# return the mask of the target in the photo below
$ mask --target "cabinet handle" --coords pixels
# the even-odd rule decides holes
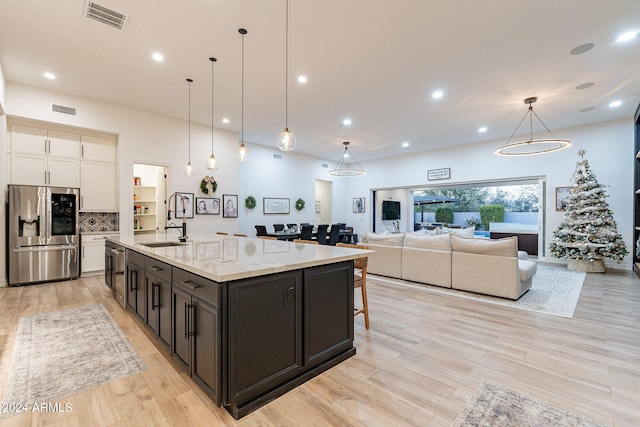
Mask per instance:
[[[197,335],[194,327],[195,321],[195,317],[196,305],[194,304],[190,304],[189,307],[189,331],[188,335],[189,337]]]
[[[185,339],[188,340],[189,340],[189,318],[188,313],[189,309],[189,305],[186,301],[185,304],[184,309],[185,329]]]
[[[157,266],[149,266],[149,269],[153,270],[154,272],[158,272],[162,270],[163,269]]]
[[[138,289],[137,286],[137,270],[131,270],[131,276],[130,287],[130,291],[133,291]],[[134,282],[133,278],[135,273],[135,275],[136,280]],[[136,285],[134,288],[133,284],[136,283]]]
[[[160,288],[159,283],[152,283],[152,310],[156,311],[155,310],[155,308],[159,308],[160,306],[160,293],[155,290]]]
[[[184,286],[192,290],[194,290],[200,287],[200,285],[194,284],[190,281],[189,280],[185,281],[180,281],[179,283]]]

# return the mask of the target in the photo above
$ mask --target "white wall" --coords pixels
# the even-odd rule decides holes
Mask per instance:
[[[577,152],[580,147],[587,150],[586,157],[599,182],[608,186],[609,197],[607,201],[614,214],[619,230],[630,252],[634,249],[633,234],[633,167],[634,151],[632,118],[553,131],[557,137],[571,139],[573,146],[565,150],[544,155],[513,158],[495,155],[492,150],[505,142],[501,140],[414,154],[362,163],[367,172],[365,176],[349,181],[348,198],[369,195],[366,209],[370,208],[371,189],[392,189],[396,188],[505,179],[523,177],[545,176],[547,188],[546,195],[546,243],[550,242],[562,216],[562,212],[555,212],[555,187],[570,185],[573,172],[579,159]],[[372,215],[350,214],[347,223],[356,224],[358,234],[371,229]],[[451,168],[451,180],[428,182],[427,169]],[[404,215],[402,222],[405,229],[409,229],[411,216]],[[630,268],[632,259],[629,255],[622,263]]]
[[[7,240],[6,231],[6,208],[7,186],[7,176],[8,166],[6,158],[7,145],[8,143],[7,139],[6,116],[4,112],[5,108],[5,86],[6,84],[1,63],[0,66],[0,166],[2,167],[0,173],[0,286],[7,286],[6,275],[6,244]]]

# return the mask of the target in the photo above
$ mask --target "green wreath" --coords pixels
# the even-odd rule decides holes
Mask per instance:
[[[305,205],[305,201],[303,199],[299,198],[295,203],[295,206],[296,210],[300,211],[300,210],[304,209]]]
[[[209,177],[212,181],[212,190],[211,194],[215,193],[217,189],[217,183],[213,177],[214,176],[208,176],[203,179],[200,184],[200,190],[205,194],[209,194],[207,187],[207,180]]]
[[[254,197],[250,195],[245,200],[245,206],[249,209],[254,209],[256,206],[256,201]]]

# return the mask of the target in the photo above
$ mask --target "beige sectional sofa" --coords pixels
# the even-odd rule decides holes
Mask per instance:
[[[522,253],[517,251],[517,237],[510,237],[502,239],[475,239],[471,231],[463,229],[452,233],[430,235],[409,233],[385,234],[364,233],[361,242],[376,252],[369,255],[368,268],[369,273],[422,283],[457,289],[512,299],[517,299],[529,289],[536,270],[535,262],[523,259]]]

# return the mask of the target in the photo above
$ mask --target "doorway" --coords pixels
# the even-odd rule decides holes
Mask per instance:
[[[315,206],[316,224],[331,224],[332,218],[332,181],[316,180],[315,187]]]
[[[167,198],[167,186],[166,182],[167,172],[167,167],[158,165],[134,163],[133,168],[133,175],[134,179],[133,186],[134,199],[133,206],[133,226],[135,234],[155,233],[159,231],[163,231],[166,224],[165,209],[165,202]]]

